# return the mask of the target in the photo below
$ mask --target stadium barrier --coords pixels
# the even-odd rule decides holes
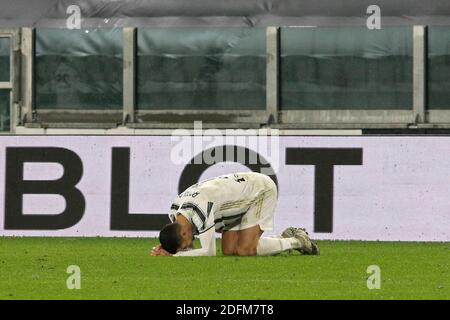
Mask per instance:
[[[90,28],[70,30],[63,28],[30,28],[0,29],[0,106],[3,131],[14,133],[19,125],[22,131],[28,128],[105,129],[123,126],[131,129],[150,128],[190,128],[195,119],[216,127],[258,128],[262,126],[299,129],[430,128],[450,128],[449,82],[449,26],[411,26],[387,26],[379,30],[370,30],[364,27],[269,27],[265,28],[220,27]]]

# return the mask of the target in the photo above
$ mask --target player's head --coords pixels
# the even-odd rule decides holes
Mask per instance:
[[[182,242],[180,230],[181,230],[181,226],[179,223],[175,222],[174,223],[166,224],[168,225],[164,226],[160,233],[159,238],[162,248],[172,254],[175,254],[181,246],[181,242]]]
[[[165,225],[161,231],[159,236],[159,240],[163,249],[172,254],[175,254],[179,250],[184,250],[192,246],[193,236],[192,232],[191,232],[186,228],[184,228],[179,222],[176,222]]]

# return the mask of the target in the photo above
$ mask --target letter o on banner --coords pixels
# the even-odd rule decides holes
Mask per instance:
[[[261,172],[263,168],[264,171],[270,173],[268,175],[275,183],[278,189],[278,183],[276,175],[270,163],[258,153],[245,147],[230,145],[223,145],[212,148],[203,151],[194,157],[184,168],[179,180],[178,191],[179,194],[192,185],[198,182],[202,174],[210,167],[218,163],[227,161],[239,163],[245,166],[254,172]],[[205,163],[204,158],[205,154],[214,156],[222,152],[223,152],[223,159],[219,159],[213,163]]]

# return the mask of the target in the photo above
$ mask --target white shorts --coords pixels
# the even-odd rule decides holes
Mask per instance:
[[[262,191],[261,197],[251,206],[247,212],[242,218],[242,220],[240,224],[228,230],[229,231],[238,231],[250,228],[259,225],[262,231],[269,231],[273,230],[273,222],[275,210],[277,202],[277,189],[276,184],[268,176],[265,185],[265,187]]]

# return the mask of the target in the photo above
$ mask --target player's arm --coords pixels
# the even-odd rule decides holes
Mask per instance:
[[[216,245],[215,232],[214,225],[211,227],[206,231],[200,234],[199,237],[201,245],[201,249],[196,249],[184,251],[180,251],[175,254],[174,256],[215,256],[216,254]]]

